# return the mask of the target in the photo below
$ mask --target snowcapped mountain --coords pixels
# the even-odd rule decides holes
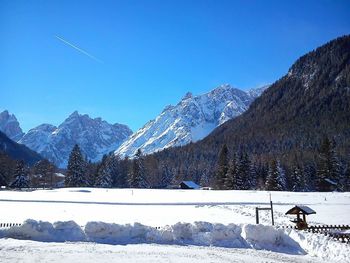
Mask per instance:
[[[268,85],[264,85],[260,87],[251,89],[247,91],[247,94],[254,99],[258,97],[267,89],[271,86],[269,83]]]
[[[20,127],[19,123],[16,118],[15,115],[11,114],[6,110],[0,113],[0,131],[1,131],[7,135],[11,140],[16,141],[20,140],[23,136],[24,134],[21,128]]]
[[[176,106],[167,106],[157,118],[150,121],[126,140],[115,152],[116,155],[125,156],[133,156],[139,148],[145,154],[149,154],[170,147],[179,146],[200,140],[209,134],[213,129],[227,121],[243,113],[249,106],[251,102],[265,90],[269,86],[266,86],[246,92],[232,87],[227,84],[219,87],[205,94],[197,96],[194,96],[188,92]]]
[[[26,164],[31,166],[42,159],[43,159],[39,154],[33,151],[24,145],[19,144],[12,140],[4,133],[0,131],[0,152],[4,153],[10,157],[11,159],[18,160],[23,160]]]
[[[127,139],[132,132],[126,125],[118,124],[110,124],[100,118],[91,119],[87,114],[82,115],[75,111],[61,124],[57,127],[49,124],[43,124],[28,131],[19,142],[38,152],[44,157],[53,162],[60,167],[65,167],[67,164],[70,152],[75,144],[79,145],[82,151],[90,161],[97,161],[101,159],[103,155],[114,150],[126,139]]]

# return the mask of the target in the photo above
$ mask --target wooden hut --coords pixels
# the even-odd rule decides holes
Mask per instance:
[[[306,229],[308,226],[306,220],[306,215],[315,214],[317,213],[309,207],[307,206],[295,206],[286,212],[286,215],[295,215],[298,217],[291,222],[296,223],[298,229]],[[302,219],[301,217],[302,215]]]
[[[183,189],[200,189],[200,186],[192,181],[182,181],[180,184],[180,188]]]

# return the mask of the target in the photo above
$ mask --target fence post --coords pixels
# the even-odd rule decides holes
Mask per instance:
[[[257,206],[256,209],[256,224],[259,224],[259,210]]]
[[[270,201],[271,210],[272,222],[273,227],[274,225],[274,219],[273,208],[273,204],[271,200]]]

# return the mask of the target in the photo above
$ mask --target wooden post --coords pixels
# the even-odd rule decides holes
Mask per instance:
[[[51,171],[50,179],[51,189],[53,189],[53,174]]]
[[[259,224],[259,210],[257,206],[256,209],[256,224]]]
[[[272,223],[273,227],[274,225],[274,219],[273,208],[273,204],[271,200],[270,201],[271,211]]]

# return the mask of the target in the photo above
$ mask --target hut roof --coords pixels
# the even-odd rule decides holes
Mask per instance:
[[[292,208],[286,212],[286,216],[288,214],[299,214],[300,212],[307,215],[312,214],[316,214],[316,212],[309,207],[307,206],[296,206]]]
[[[330,184],[336,186],[337,186],[337,183],[334,181],[328,178],[327,178],[323,180]]]
[[[183,181],[180,183],[184,184],[189,188],[196,189],[200,189],[200,186],[192,181]]]

